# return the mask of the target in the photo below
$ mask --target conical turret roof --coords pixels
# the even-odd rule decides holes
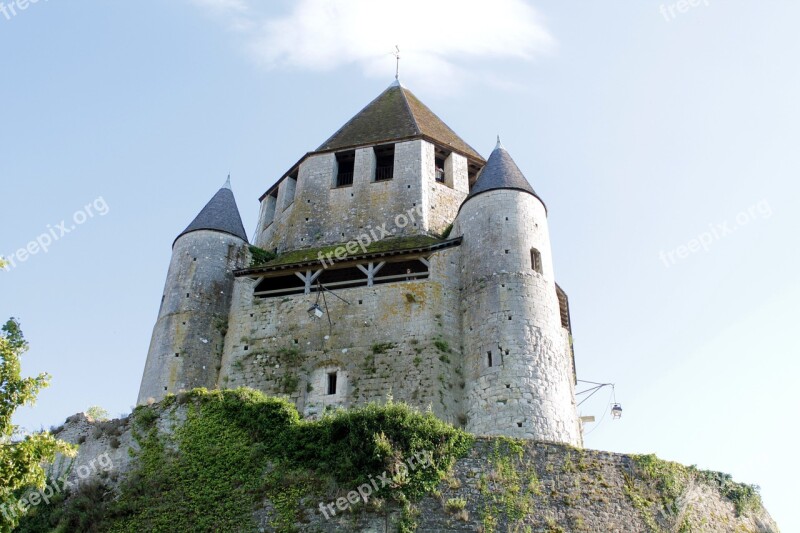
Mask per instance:
[[[498,139],[497,146],[491,154],[464,202],[465,203],[474,197],[488,191],[502,189],[510,189],[528,193],[536,197],[544,203],[534,190],[512,158],[502,145]]]
[[[182,236],[191,232],[201,230],[217,231],[235,236],[248,243],[248,240],[235,199],[230,186],[230,176],[225,184],[212,198],[183,232],[178,235],[176,241]]]
[[[451,129],[410,91],[396,81],[365,107],[317,149],[318,152],[331,151],[422,137],[427,138],[473,159],[483,161],[483,158]]]

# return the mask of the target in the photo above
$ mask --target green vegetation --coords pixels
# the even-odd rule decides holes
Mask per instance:
[[[267,251],[255,246],[249,246],[249,250],[251,254],[251,267],[256,266],[262,265],[271,261],[275,259],[278,255],[273,252]]]
[[[449,498],[445,504],[445,509],[451,512],[456,512],[465,509],[466,505],[466,499],[460,497],[458,498]]]
[[[108,421],[110,417],[107,410],[99,406],[92,406],[87,409],[85,413],[87,417],[95,421],[100,422]]]
[[[660,459],[653,454],[631,456],[635,468],[629,473],[624,473],[625,481],[625,493],[640,512],[651,531],[661,531],[653,516],[660,508],[675,516],[679,516],[681,504],[680,499],[691,482],[703,482],[720,491],[722,495],[734,504],[738,516],[763,507],[757,486],[733,482],[729,474],[707,471],[700,471],[693,466],[687,467],[680,464]],[[692,526],[687,522],[681,525],[681,531]],[[637,483],[638,478],[645,483]]]
[[[383,354],[397,345],[391,342],[385,343],[379,343],[373,344],[371,348],[374,355],[375,354]]]
[[[344,259],[334,257],[336,250],[345,247],[347,243],[339,244],[316,248],[292,251],[269,258],[269,255],[259,255],[259,262],[256,261],[256,256],[254,252],[251,266],[273,266],[307,262],[319,260],[320,254],[324,257],[328,256],[336,262]],[[413,236],[407,237],[389,238],[372,242],[365,246],[367,253],[410,250],[410,249],[426,247],[438,243],[441,239],[428,236]],[[359,245],[354,253],[345,253],[343,257],[340,249],[340,257],[346,258],[350,256],[357,256],[365,253]],[[265,254],[271,253],[260,250]]]
[[[285,374],[281,380],[281,389],[283,393],[290,395],[297,391],[298,386],[299,382],[299,378],[293,374]]]
[[[267,499],[273,504],[269,517],[270,527],[278,531],[295,531],[295,524],[303,521],[302,508],[316,508],[319,502],[333,500],[338,490],[352,490],[387,471],[394,482],[372,495],[372,499],[391,499],[404,505],[403,522],[412,531],[415,514],[412,501],[434,490],[458,457],[465,455],[472,445],[472,437],[427,413],[423,414],[403,404],[371,405],[351,410],[337,410],[317,421],[301,420],[293,404],[247,389],[212,391],[200,389],[166,398],[160,405],[138,407],[134,413],[134,435],[141,448],[135,455],[138,467],[122,482],[118,499],[105,491],[84,492],[71,495],[63,505],[40,506],[20,531],[110,531],[114,532],[163,531],[256,531],[251,513]],[[160,414],[164,419],[181,404],[188,410],[187,420],[170,435],[158,432],[156,424]],[[426,451],[432,452],[432,466],[409,471],[406,476],[398,468],[408,457]]]
[[[730,501],[733,502],[738,516],[757,510],[763,508],[758,486],[734,482],[730,474],[710,471],[697,471],[698,478],[719,489],[721,494]]]
[[[284,347],[278,350],[277,353],[282,363],[290,365],[294,365],[298,364],[301,360],[301,353],[299,349],[294,347],[290,348]]]
[[[450,353],[451,349],[448,342],[440,338],[434,340],[433,344],[440,352],[445,353]]]
[[[20,358],[28,350],[28,344],[25,340],[19,324],[15,319],[9,319],[1,329],[0,338],[0,505],[7,509],[16,506],[27,493],[25,489],[44,489],[46,482],[46,474],[41,465],[45,462],[52,462],[58,452],[72,457],[75,453],[74,447],[45,432],[21,437],[19,430],[12,422],[13,414],[20,406],[33,405],[40,391],[49,385],[50,375],[42,373],[35,377],[22,378]],[[0,518],[0,532],[6,533],[12,531],[18,522],[17,516],[12,513],[1,513]],[[25,511],[20,511],[18,515],[25,515]]]
[[[524,460],[524,440],[504,437],[495,437],[493,448],[489,461],[492,470],[487,474],[482,474],[478,481],[478,487],[483,497],[479,510],[485,533],[491,533],[496,531],[499,518],[504,515],[507,519],[510,527],[514,523],[520,524],[523,519],[532,514],[534,507],[534,498],[542,496],[541,484],[534,463]]]
[[[453,228],[453,223],[450,223],[444,230],[440,236],[443,239],[447,239],[449,236]]]

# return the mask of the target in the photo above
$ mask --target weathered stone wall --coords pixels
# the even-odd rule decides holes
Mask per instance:
[[[217,378],[233,288],[233,270],[243,267],[248,256],[246,243],[234,236],[214,231],[200,230],[181,236],[175,243],[157,321],[153,333],[139,392],[138,403],[143,404],[151,399],[159,400],[168,394],[199,387],[214,387]]]
[[[306,311],[316,300],[316,294],[259,299],[253,296],[253,280],[237,278],[219,382],[221,388],[248,386],[269,394],[289,397],[302,413],[311,416],[321,413],[327,406],[349,406],[374,401],[383,402],[389,396],[424,409],[430,406],[438,417],[457,425],[464,424],[463,393],[466,385],[462,370],[461,335],[459,305],[458,247],[435,253],[430,259],[431,273],[428,279],[337,290],[336,294],[349,301],[350,306],[328,294],[326,299],[333,324],[330,328],[326,317],[313,319]],[[338,371],[336,395],[327,394],[327,374]]]
[[[606,452],[577,449],[569,446],[531,441],[517,441],[509,445],[507,438],[478,438],[469,454],[457,462],[435,491],[411,505],[417,532],[451,533],[472,531],[495,532],[518,531],[565,532],[623,532],[690,531],[738,533],[778,533],[778,527],[762,506],[738,515],[733,502],[722,495],[718,487],[696,479],[686,483],[678,495],[668,495],[656,481],[642,477],[630,456]],[[52,479],[66,472],[73,483],[102,477],[111,489],[136,466],[136,459],[131,457],[129,448],[137,449],[129,418],[104,423],[92,422],[82,415],[74,415],[56,432],[59,438],[81,445],[77,456],[72,462],[64,461],[51,470]],[[325,518],[318,506],[344,498],[358,487],[329,486],[321,493],[303,496],[294,530],[306,532],[355,532],[392,533],[397,532],[402,513],[397,503],[374,498]],[[154,423],[161,434],[170,434],[186,420],[187,406],[178,405],[166,410],[156,407],[160,416]],[[260,531],[270,532],[286,531],[276,527],[276,511],[272,501],[266,500],[253,516]],[[78,466],[91,464],[106,453],[114,465],[103,474],[97,472],[79,480]]]
[[[343,243],[384,225],[397,236],[441,233],[452,221],[461,202],[466,195],[467,169],[466,159],[457,154],[452,154],[450,165],[454,182],[452,187],[435,182],[434,145],[422,140],[413,140],[395,144],[394,176],[391,180],[375,181],[375,157],[373,146],[356,149],[353,184],[349,186],[336,187],[337,161],[334,153],[310,155],[300,166],[298,180],[286,179],[279,186],[277,200],[268,195],[262,202],[261,215],[255,241],[257,246],[270,250],[276,249],[280,252]],[[422,217],[404,227],[397,226],[394,222],[396,216],[415,210],[421,204],[424,208]]]
[[[428,149],[423,154],[424,160],[423,171],[423,203],[426,207],[427,219],[427,226],[433,234],[441,234],[455,219],[459,208],[469,192],[467,159],[460,154],[452,153],[445,161],[445,183],[437,182],[435,178],[435,156],[433,146],[429,144]]]
[[[778,527],[763,508],[738,517],[733,503],[722,496],[717,488],[703,483],[691,483],[675,501],[676,509],[668,510],[658,502],[646,507],[636,504],[629,494],[633,485],[657,500],[664,495],[653,483],[636,477],[632,457],[613,453],[576,449],[568,446],[531,441],[524,444],[522,454],[508,453],[506,443],[493,437],[477,440],[469,456],[457,462],[450,475],[434,493],[415,504],[417,531],[442,533],[476,531],[491,532],[535,531],[552,533],[581,532],[630,532],[677,531],[777,533]],[[326,519],[319,510],[316,502],[309,501],[299,529],[310,532],[355,532],[396,533],[401,512],[395,506],[385,503],[379,511],[374,511],[375,501]],[[264,531],[273,531],[269,512],[256,514]],[[330,494],[327,502],[346,495],[349,490],[344,487],[338,493]]]
[[[567,331],[561,324],[545,208],[533,195],[511,190],[495,190],[478,195],[463,205],[453,229],[453,236],[463,235],[461,272],[463,280],[462,302],[468,425],[467,430],[480,435],[502,434],[510,436],[581,445],[581,436],[574,398],[574,372]],[[537,249],[541,256],[541,274],[532,267],[531,249]]]

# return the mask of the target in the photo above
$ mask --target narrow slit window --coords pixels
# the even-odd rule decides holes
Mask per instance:
[[[337,390],[337,373],[328,373],[328,388],[327,386],[328,395],[335,395]]]
[[[543,273],[542,267],[542,263],[541,254],[537,249],[533,248],[531,251],[531,261],[532,269],[541,274]]]
[[[489,368],[493,367],[493,358],[492,353],[493,352],[489,351],[487,353],[487,364]]]

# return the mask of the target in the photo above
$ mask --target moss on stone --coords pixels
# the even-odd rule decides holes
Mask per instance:
[[[413,517],[413,501],[434,490],[455,462],[470,450],[474,438],[427,413],[423,414],[404,404],[369,405],[351,410],[338,410],[316,421],[301,420],[293,404],[250,389],[212,391],[197,389],[152,406],[135,409],[133,434],[139,445],[135,455],[136,466],[120,485],[118,497],[112,490],[72,494],[62,505],[41,507],[31,520],[49,527],[22,531],[101,531],[124,532],[149,531],[257,531],[253,513],[268,500],[267,520],[272,531],[296,531],[303,518],[303,509],[316,508],[318,501],[329,500],[331,486],[351,490],[386,472],[398,482],[382,487],[372,497],[399,501]],[[412,455],[430,452],[432,465],[402,474],[398,467]],[[179,408],[186,409],[187,419],[170,434],[160,431],[159,419],[169,418]]]
[[[359,246],[355,254],[350,254],[345,252],[344,259],[337,259],[334,255],[337,249],[343,248],[348,244],[344,243],[315,248],[291,251],[281,254],[274,258],[262,263],[256,263],[254,254],[252,266],[278,266],[319,260],[319,257],[325,257],[329,255],[336,261],[341,261],[355,255],[361,255],[365,253]],[[366,246],[366,253],[374,253],[407,250],[430,246],[442,241],[438,238],[424,235],[393,238],[375,241]]]

